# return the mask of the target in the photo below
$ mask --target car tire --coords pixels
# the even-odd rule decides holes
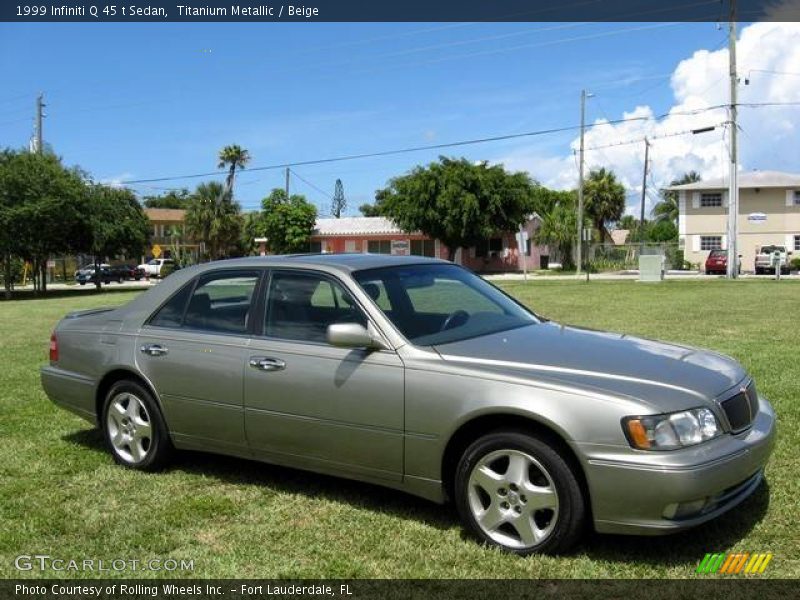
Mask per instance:
[[[167,464],[174,450],[164,421],[159,408],[149,391],[140,384],[131,380],[123,380],[112,385],[105,398],[101,418],[101,426],[107,446],[115,462],[128,468],[145,471],[158,471]]]
[[[83,281],[81,281],[80,280],[79,285],[83,286],[87,283]]]
[[[556,554],[568,551],[578,540],[583,532],[587,514],[586,501],[574,468],[564,454],[542,438],[523,431],[497,431],[479,438],[466,449],[457,466],[454,485],[455,503],[463,524],[482,542],[519,555],[539,554]]]

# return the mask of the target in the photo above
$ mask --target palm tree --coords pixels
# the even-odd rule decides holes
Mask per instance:
[[[618,182],[613,171],[602,168],[591,171],[584,186],[584,193],[586,213],[591,219],[600,236],[600,241],[605,242],[611,239],[606,227],[606,222],[617,221],[621,218],[625,208],[625,187]]]
[[[232,200],[231,194],[226,192],[222,184],[214,182],[200,184],[193,195],[186,213],[186,228],[193,236],[204,244],[205,248],[204,254],[206,259],[214,260],[228,256],[237,247],[242,225],[242,221],[239,204]]]
[[[232,194],[233,187],[236,169],[244,169],[246,165],[250,160],[249,152],[238,145],[235,144],[226,146],[219,152],[219,156],[218,168],[228,168],[228,174],[226,178],[226,194]]]
[[[661,194],[662,200],[655,205],[652,212],[657,221],[671,221],[677,225],[679,214],[678,192],[666,190],[661,190]],[[679,178],[671,181],[670,186],[680,185],[689,183],[693,183],[701,181],[701,177],[696,171],[689,171]]]
[[[570,270],[574,269],[573,252],[573,246],[577,238],[575,206],[570,202],[561,201],[555,204],[550,211],[543,215],[541,225],[534,235],[534,243],[547,245],[555,250],[561,262],[563,270]]]

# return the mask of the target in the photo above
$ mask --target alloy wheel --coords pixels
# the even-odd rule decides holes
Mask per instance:
[[[477,524],[484,533],[497,544],[518,550],[530,549],[543,543],[553,531],[558,519],[559,500],[553,478],[538,460],[526,452],[511,449],[490,452],[479,460],[470,473],[467,490],[469,508]]]
[[[149,413],[143,401],[133,394],[124,392],[113,397],[108,409],[107,420],[108,435],[115,452],[128,463],[137,464],[145,460],[152,447],[153,437],[153,429]]]

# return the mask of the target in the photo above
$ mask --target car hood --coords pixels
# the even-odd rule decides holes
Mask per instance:
[[[589,390],[622,395],[642,401],[659,411],[681,410],[707,404],[743,380],[747,376],[740,365],[731,358],[713,352],[613,333],[583,329],[546,322],[467,340],[440,345],[435,348],[445,361],[469,365],[474,368]]]

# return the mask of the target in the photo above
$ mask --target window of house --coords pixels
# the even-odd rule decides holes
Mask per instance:
[[[800,206],[800,190],[796,190],[795,192],[794,190],[794,203],[796,206]]]
[[[327,330],[329,325],[336,323],[359,323],[366,326],[366,319],[350,294],[341,285],[326,277],[313,273],[275,272],[272,277],[267,298],[264,334],[271,337],[302,341],[323,342],[327,341]]]
[[[391,240],[369,240],[367,244],[368,252],[375,254],[391,254]]]
[[[800,251],[800,235],[794,235],[794,250],[796,251]]]
[[[532,256],[532,240],[533,239],[529,238],[525,241],[526,246],[525,250],[525,254],[528,256]]]
[[[312,253],[322,253],[322,245],[321,241],[310,241],[309,244],[309,252]]]
[[[481,240],[475,247],[475,257],[486,257],[491,252],[501,252],[503,248],[502,238],[496,237],[498,238],[491,238],[487,240]]]
[[[722,207],[722,193],[715,192],[713,193],[702,193],[700,199],[700,207]]]
[[[701,251],[705,251],[716,250],[721,249],[722,244],[722,240],[721,236],[701,236],[700,241],[700,247]]]
[[[410,249],[411,256],[412,255],[431,257],[435,256],[435,240],[411,240]]]

